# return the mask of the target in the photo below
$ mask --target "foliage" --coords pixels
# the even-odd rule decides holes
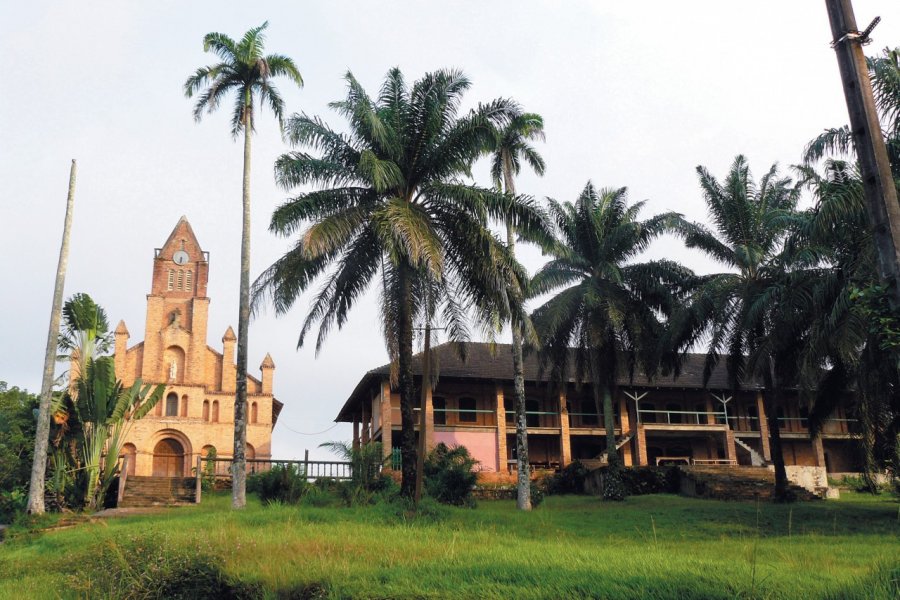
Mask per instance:
[[[9,388],[6,382],[0,380],[0,520],[7,520],[18,510],[24,508],[23,497],[27,499],[26,489],[28,484],[34,448],[36,423],[35,414],[39,401],[38,396],[16,387]]]
[[[123,442],[132,424],[147,415],[163,395],[165,385],[144,385],[139,377],[130,387],[115,378],[114,357],[98,355],[104,346],[98,342],[108,334],[105,313],[87,294],[76,294],[65,303],[63,311],[65,333],[61,336],[60,347],[69,350],[71,366],[69,386],[58,404],[53,407],[55,426],[51,434],[53,449],[50,455],[51,473],[48,489],[57,495],[57,502],[91,510],[102,507],[107,491],[116,476]]]
[[[585,481],[590,472],[580,461],[575,460],[548,478],[546,483],[547,493],[551,495],[570,494],[583,494],[585,491]]]
[[[622,480],[629,495],[662,494],[671,494],[678,493],[680,480],[678,467],[662,467],[647,466],[627,468],[622,470]]]
[[[900,350],[900,316],[890,307],[887,295],[887,289],[884,285],[873,284],[864,288],[854,287],[850,292],[850,300],[856,304],[851,309],[858,312],[868,325],[870,335],[879,340],[879,347],[883,350],[895,353]]]
[[[215,490],[216,474],[216,464],[213,460],[217,458],[217,450],[213,446],[203,458],[201,470],[201,488],[202,492],[209,492]],[[192,473],[195,477],[197,468],[192,467]]]
[[[467,341],[469,334],[468,316],[475,316],[486,332],[493,330],[497,321],[521,313],[525,273],[504,244],[489,228],[490,218],[513,223],[525,238],[544,230],[545,219],[535,200],[467,184],[472,164],[492,143],[495,129],[509,120],[517,106],[506,100],[496,100],[461,115],[460,105],[471,82],[457,70],[438,70],[409,85],[398,68],[390,71],[373,99],[350,72],[346,74],[347,98],[329,105],[348,121],[348,133],[337,132],[319,118],[297,113],[287,121],[287,138],[298,149],[277,159],[276,179],[284,189],[313,186],[274,210],[269,229],[280,236],[298,236],[295,246],[261,274],[254,285],[254,306],[270,301],[278,314],[284,314],[320,277],[324,280],[299,333],[298,345],[303,345],[317,323],[316,349],[320,350],[330,330],[344,326],[351,309],[375,281],[380,287],[382,329],[401,403],[402,490],[408,497],[413,495],[416,459],[413,406],[416,402],[412,355],[414,321],[429,322],[438,317],[450,341]]]
[[[442,503],[460,506],[475,507],[475,502],[472,491],[477,479],[477,474],[473,469],[478,463],[469,453],[464,446],[449,447],[443,443],[439,443],[431,451],[425,459],[425,490],[429,496]]]
[[[482,501],[475,511],[423,501],[440,516],[425,518],[403,510],[399,502],[351,508],[274,505],[264,507],[251,496],[244,511],[228,511],[228,495],[204,495],[204,503],[159,514],[93,521],[51,533],[9,537],[0,550],[0,598],[123,597],[132,586],[142,590],[160,580],[158,574],[186,563],[193,554],[216,567],[231,587],[254,586],[271,598],[313,597],[354,598],[568,598],[581,597],[661,600],[669,598],[896,599],[899,562],[896,553],[897,503],[888,497],[843,493],[840,500],[781,505],[703,500],[666,495],[635,496],[621,503],[602,503],[590,496],[549,496],[536,514],[517,512],[513,501]]]
[[[297,504],[310,489],[310,485],[302,468],[293,464],[276,464],[266,471],[252,475],[248,479],[247,487],[249,491],[255,491],[258,495],[263,504],[279,503],[288,504]]]

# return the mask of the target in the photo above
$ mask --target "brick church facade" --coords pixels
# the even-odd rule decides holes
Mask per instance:
[[[129,386],[139,377],[145,383],[166,385],[164,396],[151,413],[133,425],[124,444],[123,453],[129,455],[129,475],[171,477],[189,476],[198,455],[204,456],[214,450],[218,457],[231,457],[233,445],[233,421],[236,381],[235,351],[236,337],[231,327],[224,332],[221,352],[207,345],[209,299],[207,295],[209,256],[200,246],[187,219],[182,216],[162,247],[155,250],[151,288],[147,301],[144,340],[128,348],[130,334],[124,322],[120,322],[115,331],[115,368],[117,377]],[[268,353],[260,364],[260,378],[248,375],[247,440],[247,458],[267,459],[271,457],[271,434],[283,404],[273,397],[274,362]]]

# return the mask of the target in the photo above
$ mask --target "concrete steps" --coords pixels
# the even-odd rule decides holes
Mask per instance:
[[[750,500],[758,498],[764,500],[771,499],[774,493],[775,476],[773,471],[765,467],[755,466],[686,466],[678,468],[681,472],[681,494],[690,496],[728,500]],[[800,500],[813,500],[821,497],[801,487],[789,483],[789,490]]]
[[[176,478],[128,476],[122,500],[117,506],[122,507],[133,507],[166,506],[194,503],[195,499],[196,482],[195,478]]]

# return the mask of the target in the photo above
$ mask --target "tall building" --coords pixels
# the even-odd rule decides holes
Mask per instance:
[[[207,345],[209,300],[207,293],[209,254],[202,250],[187,219],[182,216],[162,247],[155,249],[151,290],[147,297],[144,341],[128,347],[129,332],[123,320],[115,329],[115,368],[117,377],[130,386],[138,377],[145,383],[166,385],[163,398],[150,413],[131,427],[122,451],[129,456],[129,475],[171,477],[189,476],[198,455],[205,455],[214,450],[217,456],[226,458],[232,456],[236,378],[235,353],[236,337],[231,327],[224,332],[221,352]],[[268,353],[260,364],[261,378],[248,376],[247,458],[271,458],[271,433],[283,405],[273,395],[274,362]]]

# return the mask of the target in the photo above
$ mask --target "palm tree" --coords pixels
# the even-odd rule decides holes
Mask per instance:
[[[576,381],[590,381],[598,414],[604,415],[608,472],[604,480],[604,498],[620,499],[624,496],[614,428],[613,398],[616,391],[617,375],[640,368],[650,376],[655,372],[659,356],[658,340],[664,329],[659,316],[671,313],[678,292],[692,273],[676,263],[665,260],[632,262],[655,238],[669,229],[681,217],[672,213],[661,214],[642,221],[637,218],[644,202],[628,206],[626,188],[597,190],[590,181],[574,204],[550,201],[550,213],[559,231],[559,241],[553,252],[554,258],[538,271],[531,282],[531,294],[538,295],[565,288],[533,312],[532,319],[543,343],[542,364],[551,364],[551,379],[561,385],[566,383],[570,363],[574,361]]]
[[[542,176],[545,171],[545,164],[543,159],[530,142],[534,140],[544,141],[543,120],[541,116],[533,113],[521,113],[514,116],[504,128],[496,133],[495,141],[492,151],[491,172],[495,187],[515,197],[516,191],[514,176],[519,174],[523,161],[527,163],[537,175]],[[528,455],[526,404],[524,385],[523,356],[523,325],[515,320],[511,321],[516,424],[517,474],[518,480],[517,507],[522,510],[531,510],[530,489],[530,469]],[[515,225],[507,222],[507,247],[514,253],[516,237]]]
[[[46,348],[34,452],[29,488],[27,510],[28,514],[43,514],[45,510],[44,497],[50,427],[52,392],[56,360],[56,353],[68,256],[73,213],[74,195],[77,168],[76,161],[72,160],[63,233],[58,261]]]
[[[195,103],[194,116],[197,121],[201,120],[203,112],[213,112],[226,96],[234,92],[235,100],[231,121],[231,131],[234,138],[243,133],[244,139],[242,202],[243,206],[238,327],[238,342],[234,420],[235,429],[232,471],[233,508],[245,507],[246,473],[245,457],[248,333],[250,313],[249,288],[250,253],[250,188],[251,134],[255,128],[255,110],[257,105],[268,105],[278,120],[279,128],[283,127],[284,104],[280,94],[270,80],[275,77],[285,76],[302,88],[303,80],[292,59],[278,54],[264,55],[264,31],[269,23],[265,23],[246,32],[238,43],[223,33],[208,33],[203,40],[204,51],[213,51],[222,62],[199,68],[184,84],[184,95],[189,98],[203,90]]]
[[[828,160],[823,175],[804,167],[804,181],[815,194],[816,204],[805,216],[805,220],[788,242],[818,261],[821,265],[813,289],[810,331],[801,359],[805,387],[814,390],[809,417],[810,430],[817,434],[837,405],[852,397],[861,424],[865,480],[871,492],[878,490],[873,473],[886,467],[896,472],[898,467],[900,431],[900,396],[895,391],[900,388],[900,320],[891,309],[875,268],[875,250],[865,204],[862,182],[857,168],[842,161]]]
[[[484,325],[498,313],[503,319],[522,308],[510,286],[523,289],[525,274],[508,249],[488,228],[489,219],[510,220],[527,235],[544,226],[544,217],[531,198],[515,197],[464,183],[470,167],[492,140],[494,129],[509,120],[517,107],[499,99],[460,116],[459,105],[471,82],[458,70],[442,70],[427,74],[409,87],[398,68],[388,72],[377,99],[372,100],[351,73],[346,74],[347,98],[330,105],[348,120],[349,133],[337,133],[319,118],[295,114],[287,125],[291,143],[318,151],[317,157],[300,150],[281,156],[275,165],[278,182],[286,189],[311,183],[318,188],[289,200],[274,212],[269,230],[284,236],[300,232],[296,245],[262,274],[255,284],[254,299],[270,298],[278,314],[285,313],[305,290],[321,275],[325,280],[300,331],[298,346],[303,344],[311,328],[318,322],[317,352],[331,328],[345,324],[350,309],[376,278],[381,288],[381,318],[387,349],[395,370],[401,401],[402,494],[412,498],[415,486],[416,451],[414,426],[413,321],[419,319],[426,323],[438,311],[449,340],[466,340],[468,307],[474,309]],[[307,220],[313,224],[301,231]]]
[[[753,380],[763,381],[764,404],[769,424],[772,458],[775,468],[777,498],[786,498],[787,482],[779,432],[778,411],[784,390],[797,381],[797,367],[805,333],[805,312],[809,305],[803,295],[807,289],[811,273],[784,251],[784,242],[800,221],[796,209],[800,189],[788,178],[781,178],[775,164],[757,184],[753,181],[745,157],[737,155],[723,184],[701,166],[697,168],[703,193],[715,231],[696,223],[682,223],[678,230],[688,247],[699,249],[732,270],[726,272],[702,276],[688,301],[670,321],[673,346],[687,348],[708,337],[709,343],[704,372],[704,382],[708,380],[721,355],[726,354],[729,379],[734,387]]]

